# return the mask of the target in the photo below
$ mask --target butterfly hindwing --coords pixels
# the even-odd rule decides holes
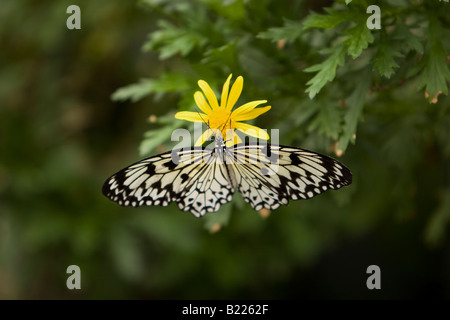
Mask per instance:
[[[178,205],[181,210],[192,212],[195,216],[199,217],[209,212],[214,212],[218,211],[221,205],[231,201],[234,190],[229,173],[226,166],[216,153],[212,152],[210,157],[196,167],[192,174],[189,184],[180,195]]]
[[[269,175],[266,173],[275,173],[271,169],[271,156],[266,156],[265,149],[260,145],[254,144],[242,144],[231,148],[227,154],[235,175],[236,184],[244,199],[247,202],[256,210],[267,208],[273,210],[283,204],[287,204],[288,200],[281,181],[278,175],[274,174]]]
[[[263,208],[274,210],[282,204],[287,205],[290,200],[309,199],[329,189],[338,189],[351,183],[352,177],[350,170],[338,161],[330,157],[299,148],[266,144],[240,144],[230,150],[234,159],[237,185],[245,200],[257,211]]]

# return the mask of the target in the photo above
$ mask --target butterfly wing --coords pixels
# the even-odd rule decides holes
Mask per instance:
[[[351,183],[352,177],[350,170],[338,161],[330,157],[299,148],[266,144],[240,144],[228,150],[227,156],[231,161],[235,174],[236,184],[245,199],[256,211],[264,208],[273,210],[282,205],[287,205],[289,200],[308,199],[320,194],[329,189],[338,189]]]
[[[273,210],[282,205],[287,205],[289,200],[308,199],[329,189],[338,189],[351,183],[352,175],[349,169],[333,158],[300,148],[263,144],[241,144],[230,148],[225,148],[224,152],[225,160],[213,150],[199,147],[179,149],[142,160],[121,170],[109,178],[103,186],[103,194],[120,205],[125,206],[161,205],[166,206],[172,202],[176,202],[181,210],[189,211],[199,218],[208,212],[217,212],[221,205],[231,200],[236,186],[246,200],[256,211],[264,208]]]
[[[177,202],[180,209],[184,211],[190,211],[197,217],[201,216],[208,212],[218,211],[221,205],[231,200],[234,189],[230,179],[228,169],[216,155],[214,150],[198,147],[175,150],[155,156],[144,159],[121,170],[112,176],[104,183],[102,191],[105,196],[123,206],[130,206],[157,205],[166,206],[172,202]]]

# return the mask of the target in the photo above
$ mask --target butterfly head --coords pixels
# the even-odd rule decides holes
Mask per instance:
[[[216,147],[224,147],[225,145],[221,132],[218,132],[218,134],[216,134],[215,139],[214,139]]]

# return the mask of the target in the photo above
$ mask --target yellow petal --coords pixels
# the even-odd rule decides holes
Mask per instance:
[[[220,105],[221,107],[225,108],[226,106],[229,90],[229,85],[232,75],[233,74],[230,74],[227,79],[223,87]]]
[[[260,104],[265,103],[268,101],[266,100],[258,100],[254,101],[248,102],[233,111],[233,114],[244,112],[246,112],[253,109],[259,105]]]
[[[213,91],[207,82],[200,80],[199,79],[198,84],[202,90],[206,97],[213,111],[219,107],[217,99]]]
[[[205,142],[214,134],[214,130],[208,129],[209,130],[204,131],[202,135],[198,138],[194,145],[195,146],[202,146],[204,142]]]
[[[230,112],[237,101],[242,91],[243,87],[243,77],[239,76],[234,83],[231,89],[228,99],[226,107],[226,111]]]
[[[253,119],[266,112],[271,109],[271,106],[268,106],[260,108],[255,109],[253,108],[246,108],[246,105],[242,105],[244,106],[240,107],[234,111],[233,111],[232,115],[232,119],[235,121],[243,121]],[[256,102],[258,101],[253,101]]]
[[[269,138],[269,134],[268,136],[267,132],[260,128],[255,126],[240,122],[236,122],[235,125],[236,129],[238,129],[243,132],[247,135],[255,137],[261,139],[268,140]]]
[[[185,111],[180,111],[182,112],[178,112],[175,114],[175,118],[181,120],[185,120],[193,122],[202,122],[206,123],[208,120],[208,115],[201,113],[197,112]]]
[[[196,91],[198,92],[195,92],[194,97],[196,104],[199,108],[202,111],[207,114],[208,114],[211,112],[211,108],[206,101],[203,95],[200,91]]]

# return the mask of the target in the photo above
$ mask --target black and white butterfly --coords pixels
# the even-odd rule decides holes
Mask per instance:
[[[278,145],[251,143],[244,143],[226,147],[222,137],[218,134],[215,139],[215,146],[212,150],[204,147],[193,147],[177,149],[144,159],[121,170],[112,176],[104,183],[102,191],[105,196],[123,206],[150,206],[155,205],[166,206],[175,201],[181,210],[193,213],[198,218],[209,212],[217,212],[221,205],[231,201],[235,188],[239,190],[246,201],[256,210],[266,209],[273,210],[282,205],[287,205],[290,200],[309,199],[329,189],[338,189],[352,183],[352,175],[349,169],[333,158],[300,148]]]

